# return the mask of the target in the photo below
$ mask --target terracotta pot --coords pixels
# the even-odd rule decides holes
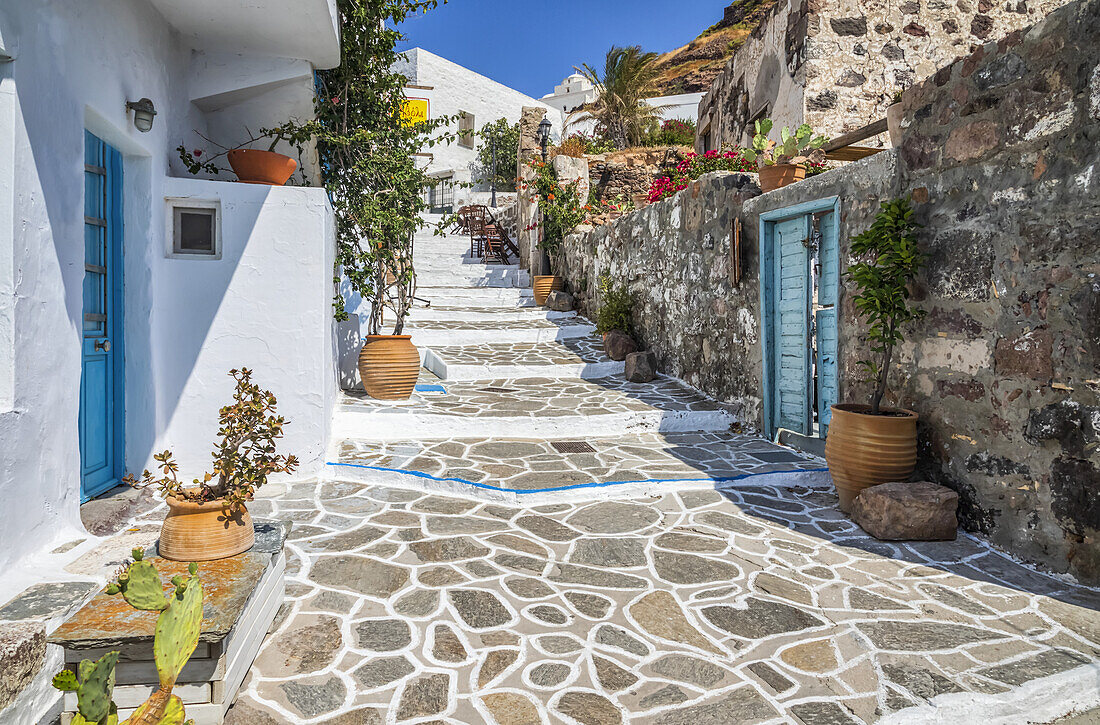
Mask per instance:
[[[825,453],[830,474],[838,492],[841,511],[849,512],[855,496],[865,488],[883,483],[906,481],[914,470],[916,461],[918,413],[908,410],[889,410],[894,415],[870,415],[870,406],[855,404],[831,405],[832,417],[828,430]]]
[[[769,192],[804,179],[806,175],[806,169],[803,165],[784,164],[764,165],[759,170],[759,181],[762,192]]]
[[[158,548],[160,556],[173,561],[207,561],[227,558],[248,550],[254,545],[254,530],[252,520],[244,504],[229,508],[223,499],[200,503],[167,497],[169,511],[162,525]]]
[[[359,371],[365,391],[373,398],[383,400],[405,400],[410,398],[419,376],[420,368],[420,356],[409,335],[369,335],[362,348],[358,362]]]
[[[292,158],[275,152],[249,149],[236,149],[228,152],[227,157],[231,167],[241,182],[281,186],[285,184],[297,168],[297,162]]]
[[[539,275],[533,277],[533,288],[535,301],[540,306],[545,305],[546,300],[550,292],[555,291],[561,291],[563,288],[563,279],[555,275]]]
[[[901,103],[895,103],[887,108],[886,112],[887,124],[891,144],[895,149],[901,145],[902,137],[901,123],[903,116]]]

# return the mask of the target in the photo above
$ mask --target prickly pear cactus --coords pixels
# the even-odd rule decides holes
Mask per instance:
[[[96,661],[84,660],[79,664],[76,674],[70,670],[63,670],[53,678],[53,686],[59,690],[77,692],[78,715],[85,723],[109,725],[109,717],[114,716],[113,724],[117,722],[116,708],[112,700],[115,677],[115,669],[119,656],[119,652],[109,652]]]
[[[172,603],[159,615],[155,630],[154,653],[161,688],[171,690],[180,672],[197,645],[201,628],[203,593],[202,583],[195,574],[198,567],[193,562],[189,568],[192,577],[185,579],[179,577],[172,579],[177,588],[170,598]]]
[[[189,577],[176,576],[172,580],[174,590],[166,597],[157,569],[151,563],[144,560],[140,548],[132,552],[135,561],[105,590],[108,595],[120,594],[136,609],[160,612],[155,629],[154,652],[160,686],[122,725],[193,725],[192,721],[185,721],[184,703],[171,693],[176,679],[196,647],[201,629],[203,588],[194,563],[189,565]],[[107,653],[97,661],[83,660],[74,672],[65,669],[54,677],[53,684],[58,690],[77,692],[78,712],[71,725],[119,725],[116,706],[112,701],[116,667],[119,656],[118,651]]]

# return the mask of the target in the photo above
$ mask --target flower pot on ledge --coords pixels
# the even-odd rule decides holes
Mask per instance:
[[[841,511],[850,512],[855,497],[866,488],[884,483],[906,481],[914,470],[916,461],[918,413],[908,410],[882,410],[882,414],[871,415],[870,406],[857,404],[839,404],[831,406],[832,416],[827,435],[825,453],[828,468],[839,497]]]
[[[190,501],[169,496],[165,499],[169,510],[162,525],[158,549],[160,556],[168,560],[192,562],[217,560],[234,556],[250,549],[254,543],[254,525],[245,504],[228,505],[224,499],[201,502]]]
[[[297,162],[288,156],[270,151],[247,149],[233,149],[226,154],[229,163],[241,182],[281,186],[285,184],[293,174],[297,167]]]
[[[759,181],[762,193],[769,192],[805,179],[806,173],[806,167],[802,165],[787,164],[779,164],[765,165],[759,168]]]

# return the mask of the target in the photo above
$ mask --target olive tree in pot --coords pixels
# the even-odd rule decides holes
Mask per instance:
[[[911,410],[882,408],[895,347],[903,340],[902,327],[922,317],[924,311],[910,307],[908,286],[915,278],[926,257],[917,248],[916,232],[918,228],[909,199],[901,198],[882,202],[880,211],[870,228],[852,239],[851,250],[853,255],[864,260],[850,267],[847,275],[859,287],[853,301],[857,311],[869,324],[867,338],[873,358],[860,362],[875,384],[869,404],[848,403],[831,406],[832,416],[826,443],[826,460],[840,499],[841,510],[848,512],[856,495],[869,486],[908,479],[915,467],[917,414]]]
[[[294,455],[276,455],[276,441],[281,438],[287,421],[276,413],[277,400],[271,391],[262,390],[251,381],[252,370],[244,368],[229,373],[236,381],[234,401],[219,410],[219,439],[213,452],[213,471],[193,480],[193,486],[185,488],[178,476],[179,467],[170,450],[154,455],[163,475],[156,477],[146,469],[140,481],[129,475],[123,481],[133,486],[155,485],[165,497],[169,510],[161,530],[159,552],[164,558],[176,561],[205,561],[230,557],[250,549],[254,542],[254,529],[246,505],[272,473],[292,473],[299,464]]]

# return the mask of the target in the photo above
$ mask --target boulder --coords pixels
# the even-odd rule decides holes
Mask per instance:
[[[570,311],[574,309],[574,299],[572,295],[563,291],[553,291],[547,296],[545,306],[550,310],[564,312]]]
[[[624,361],[629,354],[637,352],[638,346],[632,337],[626,333],[620,330],[612,330],[604,335],[604,350],[608,357],[615,361]]]
[[[46,638],[44,624],[39,621],[28,622],[6,623],[0,626],[0,711],[8,706],[24,688],[28,686],[45,663],[46,651]]]
[[[642,351],[628,354],[625,359],[625,376],[628,381],[638,383],[643,383],[651,381],[656,377],[657,361],[655,353],[651,351]]]
[[[872,536],[881,540],[922,540],[927,541],[954,540],[957,535],[956,511],[958,504],[958,495],[954,490],[929,482],[895,482],[869,487],[860,492],[853,501],[851,515],[853,520]]]

